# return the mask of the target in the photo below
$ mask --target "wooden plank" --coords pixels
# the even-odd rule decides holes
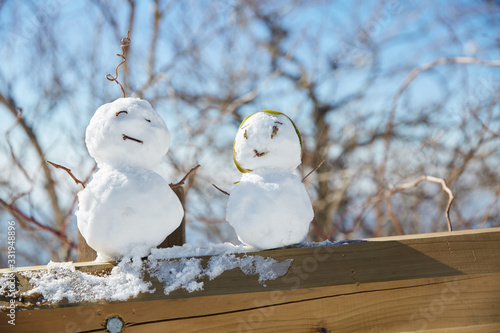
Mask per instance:
[[[104,332],[103,323],[108,318],[118,314],[125,320],[126,332],[226,332],[234,331],[247,332],[253,331],[266,332],[319,332],[322,327],[328,332],[399,332],[420,330],[457,329],[479,326],[500,327],[500,273],[466,276],[370,283],[357,285],[242,294],[235,299],[234,295],[210,296],[182,299],[170,299],[147,302],[132,303],[100,304],[33,311],[19,311],[16,315],[17,323],[14,332],[76,332]]]
[[[453,279],[441,278],[433,280],[413,280],[402,283],[375,283],[344,294],[335,293],[335,288],[316,288],[319,295],[305,294],[301,300],[288,300],[284,293],[273,296],[276,302],[273,306],[257,306],[253,308],[208,316],[192,317],[139,324],[130,324],[128,332],[174,331],[179,332],[227,332],[231,331],[250,332],[254,331],[265,332],[320,332],[322,328],[327,332],[387,332],[416,331],[459,328],[480,324],[500,327],[500,286],[492,281],[500,281],[500,274],[475,276],[471,278]]]
[[[180,226],[161,243],[157,248],[166,248],[176,246],[182,246],[185,242],[185,215],[184,215],[181,222]],[[185,209],[185,192],[183,187],[180,186],[173,189],[174,192],[178,197],[181,202],[183,208]]]
[[[76,331],[103,331],[103,324],[108,317],[118,314],[126,321],[126,332],[157,331],[252,331],[274,332],[285,331],[318,332],[322,327],[332,332],[366,331],[381,332],[413,331],[424,326],[428,330],[452,329],[450,332],[467,331],[468,327],[487,330],[500,325],[500,228],[401,237],[355,244],[320,247],[278,249],[253,253],[280,261],[293,258],[294,262],[286,275],[279,279],[267,282],[265,287],[259,284],[256,276],[246,276],[238,269],[227,271],[212,281],[204,279],[204,290],[192,293],[178,290],[165,297],[158,281],[151,280],[158,292],[139,296],[126,302],[99,302],[92,304],[48,304],[32,307],[18,302],[15,332],[27,332]],[[113,264],[76,263],[77,269],[87,272],[113,268]],[[31,288],[26,280],[20,279],[20,290]],[[0,331],[13,328],[0,321]],[[30,267],[22,270],[38,270],[42,267]]]
[[[78,234],[78,261],[85,262],[90,261],[94,261],[97,257],[97,252],[88,245],[85,239],[79,230],[77,230]]]
[[[419,238],[397,241],[372,242],[311,248],[293,248],[265,251],[253,253],[265,257],[269,256],[279,261],[293,258],[294,262],[287,275],[281,279],[267,282],[267,289],[308,288],[329,285],[335,285],[366,282],[440,276],[498,271],[500,264],[500,254],[498,246],[500,242],[500,227],[488,233],[482,232],[462,234],[449,234],[445,236],[430,238]],[[254,276],[246,276],[236,269],[224,274],[214,281],[205,281],[205,290],[191,294],[179,290],[166,296],[161,293],[161,285],[152,280],[159,293],[142,295],[136,300],[201,296],[206,295],[265,291]],[[95,264],[83,263],[76,263],[75,267],[86,272],[110,270],[114,264],[106,263]],[[18,274],[21,283],[19,287],[21,291],[30,290],[26,280]],[[38,266],[31,268],[22,268],[18,271],[32,270],[37,271],[44,267]],[[0,269],[0,273],[9,271]],[[204,263],[209,259],[205,257]]]

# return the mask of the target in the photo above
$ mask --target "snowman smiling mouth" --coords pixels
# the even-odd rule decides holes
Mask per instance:
[[[267,154],[268,153],[270,152],[268,151],[260,152],[256,149],[255,149],[252,151],[256,154],[252,157],[256,158],[254,157],[261,157]]]
[[[123,140],[128,140],[126,139],[131,140],[137,142],[141,144],[143,144],[143,141],[140,140],[129,136],[124,134],[122,134]]]

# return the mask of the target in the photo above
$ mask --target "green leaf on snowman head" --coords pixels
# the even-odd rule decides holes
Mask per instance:
[[[303,149],[302,141],[300,133],[292,119],[285,114],[281,112],[272,110],[263,110],[258,112],[257,112],[248,116],[243,120],[238,129],[238,132],[244,125],[247,120],[253,116],[257,114],[262,112],[267,113],[273,115],[282,115],[289,119],[293,126],[298,137],[301,149],[301,157],[302,159]],[[251,172],[253,170],[249,169],[243,168],[237,160],[236,157],[236,153],[235,148],[236,138],[233,144],[233,160],[235,164],[235,165],[240,172],[243,173]],[[246,139],[246,132],[245,130],[244,136]],[[273,138],[276,133],[273,134],[271,138]]]

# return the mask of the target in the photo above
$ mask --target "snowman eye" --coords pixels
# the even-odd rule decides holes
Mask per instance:
[[[243,133],[243,137],[246,139],[248,139],[247,131],[248,130],[244,128],[248,126],[248,124],[244,126],[240,129],[245,129]]]
[[[117,118],[120,114],[125,113],[123,114],[127,114],[129,113],[125,110],[123,110],[116,112],[116,114]]]
[[[277,134],[279,129],[277,125],[274,125],[272,128],[271,139],[273,139],[276,134]],[[279,124],[283,125],[284,124],[278,121],[276,121],[275,124]]]

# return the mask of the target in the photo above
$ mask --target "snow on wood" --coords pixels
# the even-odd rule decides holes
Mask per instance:
[[[176,247],[169,251],[162,249],[154,250],[149,259],[139,261],[131,260],[122,266],[141,266],[145,273],[141,278],[145,287],[155,292],[141,292],[136,296],[125,301],[118,300],[69,303],[63,296],[60,302],[35,304],[44,296],[30,295],[16,300],[16,326],[7,326],[7,321],[0,322],[0,331],[25,332],[85,331],[104,332],[108,320],[120,320],[123,324],[123,332],[143,332],[160,331],[183,332],[201,331],[206,332],[250,331],[269,332],[400,332],[405,331],[500,332],[500,228],[486,229],[391,237],[351,243],[321,244],[255,252],[228,244],[214,246],[210,254],[190,245]],[[111,271],[120,266],[109,263],[59,264],[53,266],[96,276],[111,276]],[[26,273],[35,274],[48,267],[40,266],[20,269],[14,273],[17,280],[17,288],[26,295],[32,288]],[[116,284],[141,286],[133,282],[137,275],[129,275],[129,279],[117,280]],[[172,280],[155,272],[156,268],[173,274],[180,277]],[[6,306],[10,300],[0,295],[0,304]],[[109,289],[120,288],[109,283]],[[1,270],[1,274],[8,274],[9,270]]]

